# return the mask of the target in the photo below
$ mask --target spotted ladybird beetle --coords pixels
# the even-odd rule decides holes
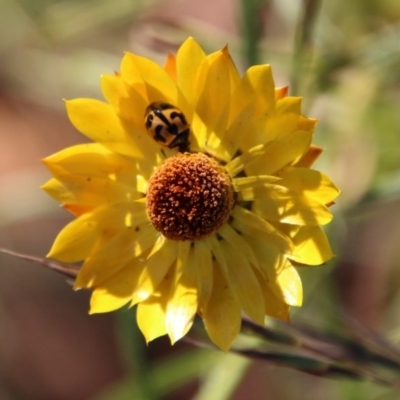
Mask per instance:
[[[188,150],[189,146],[189,141],[190,127],[183,113],[176,107],[170,104],[161,102],[153,102],[146,108],[145,117],[145,127],[154,140],[161,145],[170,148],[178,148],[178,150],[182,152]]]

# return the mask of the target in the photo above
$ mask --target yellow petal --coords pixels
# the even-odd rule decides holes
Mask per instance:
[[[111,75],[103,74],[101,77],[101,88],[103,95],[109,104],[113,106],[118,115],[123,118],[128,119],[132,118],[131,114],[133,109],[135,111],[134,103],[131,102],[129,98],[128,93],[129,88],[120,75]],[[144,104],[143,111],[146,107]],[[141,100],[145,103],[144,99]]]
[[[165,321],[165,316],[169,295],[170,281],[164,280],[160,288],[160,293],[158,297],[153,296],[137,305],[137,321],[139,328],[145,337],[147,343],[159,337],[167,334],[167,331]]]
[[[131,229],[122,230],[111,238],[102,242],[97,246],[92,251],[86,259],[75,281],[74,288],[88,288],[97,286],[116,273],[129,261],[141,255],[155,243],[156,239],[157,233],[152,226],[143,227],[137,232]]]
[[[304,154],[308,149],[311,143],[312,137],[312,133],[308,131],[297,131],[284,135],[282,135],[274,141],[268,143],[263,154],[245,167],[246,175],[272,175],[290,163],[294,162]]]
[[[199,303],[202,307],[206,307],[208,303],[209,299],[211,295],[213,284],[213,269],[212,256],[211,249],[208,243],[208,239],[203,240],[194,242],[194,246],[193,267],[197,273],[197,283],[198,291]]]
[[[277,318],[285,321],[289,321],[290,317],[290,306],[285,303],[281,298],[279,298],[274,294],[269,286],[268,282],[265,278],[259,271],[255,271],[257,277],[260,283],[262,290],[264,298],[265,304],[265,312],[266,316]]]
[[[67,173],[63,174],[58,172],[53,175],[58,176],[58,179],[53,179],[49,181],[42,187],[48,194],[62,203],[77,204],[96,207],[124,201],[128,199],[135,200],[144,197],[132,187],[117,183],[114,179],[109,179],[108,177],[96,178],[89,175],[85,176],[76,174]],[[131,183],[136,184],[133,178]]]
[[[144,116],[145,110],[148,105],[147,99],[143,98],[141,94],[128,86],[120,76],[108,75],[102,75],[101,80],[101,84],[102,92],[107,101],[112,105],[120,117],[128,121],[133,121],[138,130],[145,131],[144,122]]]
[[[90,310],[89,314],[103,313],[110,312],[117,310],[125,306],[130,300],[131,294],[124,294],[125,291],[122,287],[121,291],[122,295],[115,295],[108,291],[108,287],[104,287],[100,286],[94,290],[91,296],[90,305]],[[118,280],[117,283],[120,287],[124,286],[128,286],[126,281],[122,282]],[[116,275],[118,278],[119,280],[119,275]]]
[[[48,256],[66,262],[77,262],[87,257],[91,251],[95,243],[102,240],[106,241],[114,236],[116,232],[123,231],[131,228],[135,229],[148,222],[147,214],[144,212],[145,208],[144,202],[126,202],[128,203],[115,204],[108,207],[96,209],[92,212],[83,215],[66,226],[59,234]]]
[[[134,259],[115,274],[101,284],[94,288],[91,298],[90,314],[108,312],[116,310],[126,305],[131,300],[134,286],[143,267],[143,263],[138,259]]]
[[[303,296],[302,285],[301,280],[295,268],[288,262],[277,272],[276,283],[281,290],[284,296],[285,303],[292,306],[302,306]]]
[[[315,128],[318,122],[318,119],[305,117],[302,114],[298,120],[296,127],[296,130],[307,130],[314,131]]]
[[[263,287],[263,291],[266,307],[265,311],[266,315],[286,321],[290,321],[290,306],[281,300],[276,296],[274,294],[268,287],[264,288]]]
[[[254,213],[261,215],[266,220],[298,225],[324,225],[328,223],[332,220],[332,215],[328,208],[319,202],[287,189],[281,186],[275,185],[266,185],[254,188],[254,200],[252,209]]]
[[[113,176],[114,180],[126,182],[129,181],[127,177],[137,173],[134,162],[111,151],[99,143],[88,143],[69,147],[42,160],[46,166],[55,175],[60,171],[92,177],[108,177]]]
[[[298,306],[302,304],[302,286],[301,281],[297,272],[284,255],[283,255],[273,246],[269,243],[255,238],[246,238],[248,241],[259,260],[260,268],[268,282],[270,288],[274,294],[279,299],[289,305]]]
[[[137,171],[134,163],[96,143],[87,144],[70,147],[43,160],[46,165],[57,179],[48,181],[43,187],[51,196],[64,203],[79,203],[83,205],[89,205],[96,206],[142,197],[135,189],[139,186],[136,181],[137,177]]]
[[[82,259],[76,257],[75,251],[80,252],[78,249],[82,248],[82,242],[86,247],[91,244],[84,253],[87,255],[95,240],[89,239],[91,236],[109,238],[113,236],[116,232],[128,229],[136,229],[142,225],[148,225],[148,218],[143,199],[139,200],[113,204],[102,208],[97,208],[91,212],[82,216],[69,224],[61,231],[48,256],[67,262],[75,262]]]
[[[192,151],[197,152],[201,152],[205,148],[205,144],[209,133],[209,129],[201,118],[198,113],[194,113],[191,123],[191,130],[190,147]]]
[[[282,173],[282,180],[277,181],[277,184],[268,183],[268,179],[254,179],[246,178],[234,180],[234,185],[238,193],[237,200],[244,201],[257,201],[252,209],[268,220],[304,225],[323,225],[327,223],[332,219],[332,215],[325,205],[335,199],[339,193],[338,189],[329,178],[319,172],[301,168],[289,168]]]
[[[198,308],[197,273],[193,259],[195,253],[192,248],[185,260],[179,257],[173,280],[171,287],[171,291],[167,306],[166,315],[166,325],[168,334],[173,344],[187,333],[191,327]],[[179,248],[186,246],[189,251],[190,242],[179,242]]]
[[[178,50],[176,62],[177,74],[177,84],[179,88],[189,104],[193,104],[193,108],[197,102],[198,97],[200,93],[196,83],[197,82],[200,65],[205,61],[206,56],[204,52],[193,38],[188,38],[181,46]]]
[[[177,104],[177,89],[174,82],[166,71],[156,63],[146,58],[130,53],[126,53],[121,64],[121,75],[123,80],[133,87],[137,84],[144,83],[144,89],[145,99],[148,104],[157,101],[161,101],[173,104]]]
[[[145,261],[145,266],[137,282],[132,298],[131,306],[136,304],[149,298],[156,290],[171,268],[171,267],[177,258],[177,242],[166,239],[164,236],[159,235],[159,236],[150,253]]]
[[[257,145],[252,148],[243,154],[236,157],[228,163],[225,167],[230,176],[234,177],[244,170],[248,165],[252,163],[260,157],[266,152],[266,145]],[[254,175],[266,175],[265,171],[260,171]]]
[[[284,300],[284,295],[280,287],[276,283],[277,270],[279,269],[282,264],[286,263],[286,260],[283,254],[279,252],[279,250],[269,242],[256,237],[250,237],[243,233],[244,238],[248,241],[259,261],[261,271],[264,279],[268,284],[273,293],[282,301]]]
[[[240,75],[233,60],[231,56],[227,44],[222,50],[224,56],[226,69],[226,73],[228,74],[230,81],[230,87],[231,91],[230,95],[232,96],[235,91],[236,93],[236,90],[240,83],[241,79]]]
[[[228,273],[228,268],[225,257],[224,252],[221,246],[220,245],[220,238],[217,239],[217,235],[215,234],[207,238],[207,242],[206,242],[210,249],[212,253],[213,259],[215,259],[224,275],[224,276],[228,276],[229,272]]]
[[[150,299],[137,305],[137,320],[138,326],[145,338],[147,344],[151,341],[159,337],[166,335],[167,333],[165,322],[165,310],[159,301],[161,299],[157,298],[158,299]]]
[[[258,267],[258,262],[251,248],[246,241],[242,238],[240,234],[228,224],[225,224],[217,233],[224,239],[233,247],[240,250],[243,255],[253,267]]]
[[[210,54],[206,56],[209,65],[212,65],[216,60],[220,59],[223,63],[224,69],[225,74],[228,75],[230,82],[230,87],[231,91],[230,93],[230,97],[236,89],[237,85],[239,85],[241,79],[236,67],[230,55],[227,44],[223,49]],[[224,58],[221,60],[221,56]]]
[[[293,253],[288,257],[291,259],[302,264],[311,265],[319,265],[324,263],[334,257],[327,238],[325,233],[319,226],[301,226],[293,238],[294,248]]]
[[[268,175],[259,175],[255,176],[235,178],[232,181],[235,192],[244,193],[248,190],[252,191],[256,187],[265,184],[277,183],[280,184],[279,182],[281,179],[280,177]],[[246,195],[243,196],[246,197]]]
[[[209,130],[210,135],[215,129],[217,125],[220,127],[226,127],[228,120],[229,104],[231,88],[231,81],[229,73],[229,69],[230,63],[226,51],[222,50],[217,55],[211,63],[209,64],[203,90],[198,102],[197,112]],[[210,142],[210,148],[214,148],[216,146],[211,146]]]
[[[57,179],[51,178],[53,179],[51,179],[41,186],[41,189],[45,191],[54,199],[62,203],[65,203],[74,202],[76,198],[67,188],[64,184]]]
[[[252,104],[254,110],[254,114],[257,115],[270,113],[275,106],[275,95],[274,82],[270,66],[268,65],[257,65],[249,68],[245,73],[235,92],[233,93],[231,115],[230,120],[233,121],[237,114],[242,111],[243,107],[248,104]]]
[[[226,169],[231,176],[235,176],[244,170],[248,176],[257,175],[272,175],[290,163],[295,163],[307,150],[311,144],[312,136],[312,132],[302,131],[297,131],[281,136],[277,139],[262,145],[255,146],[234,159],[226,165]]]
[[[293,246],[290,239],[279,231],[272,225],[256,214],[236,205],[231,215],[235,219],[231,222],[231,226],[235,229],[252,237],[261,238],[266,241],[271,243],[279,249],[283,253],[289,254],[292,252]]]
[[[140,153],[139,148],[134,141],[131,140],[122,122],[111,105],[92,99],[77,99],[66,102],[67,111],[71,122],[77,129],[92,140],[100,143],[109,149],[119,154],[136,157],[144,159],[144,155]]]
[[[298,126],[298,122],[301,117],[301,97],[286,97],[276,101],[276,106],[274,111],[269,117],[265,126],[266,132],[268,132],[268,139],[271,140],[295,130],[301,131],[304,130],[309,130],[313,131],[313,129],[304,129]]]
[[[229,124],[226,130],[222,131],[220,135],[220,145],[217,151],[215,151],[215,156],[227,163],[232,159],[239,149],[244,139],[247,143],[248,137],[248,132],[252,130],[254,124],[253,123],[255,116],[254,104],[250,103],[232,118],[233,119]]]
[[[265,143],[275,138],[270,135],[270,132],[265,126],[271,115],[275,114],[275,97],[274,84],[271,70],[269,65],[254,66],[247,70],[245,74],[233,95],[229,121],[229,128],[224,137],[224,144],[229,146],[229,143],[232,142],[239,147],[242,152],[247,150],[257,145]]]
[[[285,136],[292,132],[299,131],[309,131],[312,136],[313,130],[297,128],[300,116],[301,100],[300,98],[287,97],[287,98],[276,102],[276,107],[267,112],[255,114],[245,134],[246,140],[241,143],[240,148],[243,153],[258,144],[262,144],[273,141],[282,136]]]
[[[248,316],[258,323],[263,324],[264,318],[264,308],[265,310],[264,300],[260,286],[255,276],[253,269],[246,257],[242,255],[241,251],[229,245],[226,241],[222,240],[220,243],[225,257],[228,268],[228,276],[224,277],[229,283],[244,311]]]
[[[302,194],[307,197],[318,201],[323,204],[327,204],[333,201],[340,193],[340,191],[335,184],[331,181],[329,177],[319,171],[315,171],[307,168],[286,168],[281,175],[282,180],[279,183],[279,185],[285,186],[292,190]]]
[[[218,267],[214,267],[214,274],[213,290],[207,306],[202,309],[202,317],[206,331],[213,342],[224,351],[227,352],[232,345],[240,330],[241,324],[241,308],[233,294],[233,290]]]
[[[80,261],[87,257],[98,237],[98,233],[96,227],[93,223],[91,213],[80,217],[71,222],[60,231],[47,257],[56,259],[63,262],[72,263]]]

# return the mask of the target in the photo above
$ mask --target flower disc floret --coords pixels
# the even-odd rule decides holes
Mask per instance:
[[[167,238],[173,240],[187,240],[192,241],[202,239],[217,231],[226,221],[233,207],[234,199],[231,179],[222,166],[216,161],[204,154],[181,153],[166,160],[164,164],[158,169],[150,179],[147,195],[147,210],[153,226]]]

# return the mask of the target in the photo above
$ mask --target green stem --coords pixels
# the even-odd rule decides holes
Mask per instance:
[[[322,0],[303,0],[298,22],[296,30],[293,61],[292,69],[291,90],[292,94],[296,94],[300,91],[300,87],[306,67],[306,65],[310,63],[312,57],[313,43],[312,36],[314,31],[315,23],[317,19],[318,12],[321,6]]]
[[[244,53],[247,67],[259,63],[259,55],[258,44],[263,32],[262,12],[269,0],[241,0],[242,22],[242,36],[244,40]]]
[[[120,351],[127,367],[128,371],[128,375],[130,375],[135,383],[135,391],[134,395],[147,400],[155,400],[159,398],[155,392],[155,388],[152,382],[152,378],[151,367],[148,360],[146,348],[143,344],[144,340],[136,324],[134,313],[131,309],[129,310],[124,309],[117,312],[118,326],[119,331],[118,333],[120,345]]]

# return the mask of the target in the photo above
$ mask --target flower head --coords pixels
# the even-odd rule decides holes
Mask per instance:
[[[224,350],[229,350],[240,329],[242,312],[261,325],[266,315],[288,320],[290,306],[300,306],[302,301],[302,284],[294,266],[322,264],[333,256],[322,227],[333,219],[328,207],[340,192],[327,176],[309,168],[322,150],[311,144],[316,120],[301,116],[300,98],[287,96],[287,88],[275,89],[269,65],[253,66],[240,76],[226,48],[207,56],[193,39],[187,39],[175,56],[169,56],[164,68],[145,58],[128,53],[124,56],[119,74],[102,76],[102,90],[107,102],[88,99],[77,99],[66,103],[69,117],[74,126],[95,142],[68,148],[43,160],[54,176],[43,188],[76,217],[58,236],[48,256],[64,262],[84,261],[75,283],[75,289],[88,288],[93,290],[90,313],[99,313],[136,305],[138,324],[148,342],[167,333],[173,343],[185,335],[191,327],[196,314],[200,316],[212,341]]]

